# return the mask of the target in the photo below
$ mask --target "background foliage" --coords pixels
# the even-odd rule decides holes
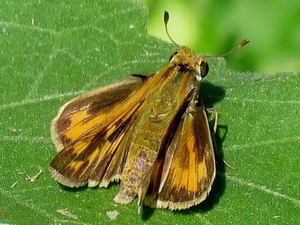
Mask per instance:
[[[57,184],[48,172],[47,167],[55,152],[50,136],[50,123],[61,105],[81,93],[119,80],[131,73],[151,74],[165,64],[170,55],[174,50],[174,46],[146,34],[147,8],[138,2],[123,0],[81,1],[45,1],[41,0],[27,1],[1,1],[0,14],[0,75],[1,79],[0,94],[0,224],[100,224],[104,223],[127,224],[266,224],[297,224],[300,212],[299,165],[300,134],[299,127],[299,73],[284,73],[271,75],[247,72],[239,73],[227,69],[223,58],[210,61],[211,72],[202,86],[202,93],[207,107],[217,107],[220,112],[218,139],[218,150],[237,170],[225,168],[222,162],[218,162],[218,175],[210,195],[204,203],[184,211],[154,210],[146,208],[141,219],[137,214],[136,201],[128,205],[117,205],[111,202],[119,187],[116,183],[106,189],[98,188],[67,189]],[[57,210],[67,209],[79,219],[60,215]],[[40,168],[44,171],[33,183],[27,178],[37,174]],[[119,214],[115,220],[108,218],[107,213],[116,210]],[[251,50],[249,46],[238,52],[237,57]]]
[[[189,46],[197,52],[203,52],[211,54],[219,54],[225,52],[242,39],[248,39],[252,42],[247,49],[228,57],[227,61],[230,67],[240,71],[242,70],[257,71],[272,73],[281,72],[300,72],[300,19],[299,15],[300,9],[300,1],[296,0],[287,1],[279,0],[268,0],[264,1],[256,0],[251,1],[241,0],[187,0],[183,1],[179,0],[139,0],[148,6],[150,10],[149,19],[149,33],[168,41],[162,22],[162,12],[166,10],[171,14],[171,18],[169,26],[171,35],[179,44]]]

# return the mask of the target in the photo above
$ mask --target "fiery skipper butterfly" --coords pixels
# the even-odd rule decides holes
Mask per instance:
[[[60,183],[69,187],[94,186],[105,187],[111,182],[120,180],[120,189],[113,201],[124,204],[132,202],[134,198],[138,196],[140,207],[144,204],[154,207],[175,210],[186,209],[203,201],[208,195],[215,177],[215,161],[212,140],[205,108],[199,95],[199,81],[208,74],[209,69],[206,57],[196,55],[188,48],[184,46],[179,48],[172,55],[168,64],[151,76],[134,75],[114,84],[89,92],[70,101],[62,106],[52,124],[52,137],[58,151],[50,165],[50,170],[55,179]],[[171,38],[167,29],[169,15],[165,12],[165,23],[166,31],[172,42],[176,44]],[[232,50],[238,49],[249,42],[245,40]]]

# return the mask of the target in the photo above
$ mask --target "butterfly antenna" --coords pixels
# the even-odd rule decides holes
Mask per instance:
[[[230,55],[235,52],[239,49],[243,47],[249,43],[250,41],[246,39],[242,41],[237,44],[237,45],[227,52],[223,54],[214,56],[205,56],[205,58],[210,58],[221,57],[225,57],[229,55]]]
[[[169,14],[166,10],[164,13],[164,20],[165,28],[167,35],[173,44],[175,44],[178,48],[179,46],[171,37],[168,31],[168,27],[167,26],[169,19]]]

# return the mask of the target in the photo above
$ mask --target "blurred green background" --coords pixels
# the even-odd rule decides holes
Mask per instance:
[[[266,0],[262,1],[258,0],[247,1],[243,0],[184,0],[138,0],[149,7],[148,33],[164,40],[169,41],[164,29],[163,18],[163,12],[167,10],[170,14],[169,29],[172,38],[180,45],[185,45],[191,47],[195,52],[215,55],[223,53],[243,39],[248,39],[252,42],[248,46],[226,59],[228,63],[229,68],[241,71],[255,71],[267,73],[288,72],[300,72],[300,0]]]

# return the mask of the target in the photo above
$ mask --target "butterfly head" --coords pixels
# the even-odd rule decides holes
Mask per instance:
[[[207,75],[209,71],[209,67],[207,61],[202,57],[198,55],[191,51],[188,47],[182,46],[183,47],[179,47],[171,56],[170,59],[170,63],[174,64],[180,67],[180,71],[185,72],[189,72],[195,75],[197,79],[197,80],[201,80],[203,78]]]

